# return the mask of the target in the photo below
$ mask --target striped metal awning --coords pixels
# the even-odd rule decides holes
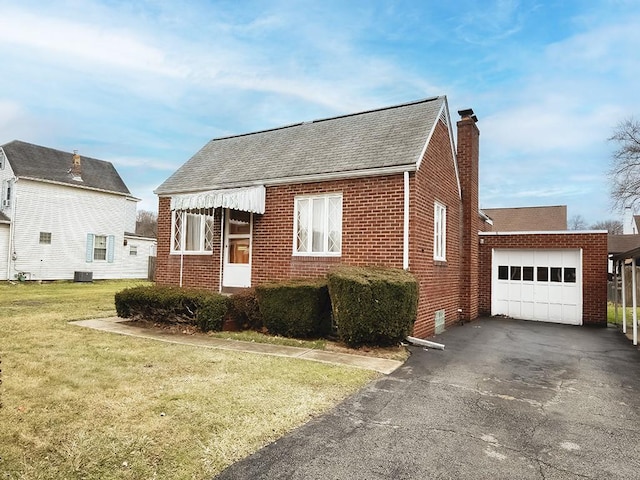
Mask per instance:
[[[261,214],[265,212],[265,187],[261,184],[260,186],[214,190],[189,194],[177,195],[171,197],[171,210],[191,210],[213,208],[219,207]]]

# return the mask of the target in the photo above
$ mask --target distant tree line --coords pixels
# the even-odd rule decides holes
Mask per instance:
[[[136,229],[135,233],[143,236],[153,238],[157,238],[157,230],[158,216],[156,212],[145,210],[141,210],[137,212],[136,221]]]

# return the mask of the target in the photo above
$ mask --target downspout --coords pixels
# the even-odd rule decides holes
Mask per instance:
[[[626,291],[625,278],[625,265],[624,260],[619,261],[619,266],[621,270],[621,280],[622,284],[621,293],[622,318],[623,333],[626,334],[627,329],[626,318],[626,294],[625,289]]]
[[[635,255],[632,259],[632,303],[633,311],[632,309],[633,329],[633,345],[636,346],[637,344],[637,321],[638,323],[637,314],[637,295],[636,288],[637,290],[636,271],[636,260]]]
[[[16,186],[18,179],[17,177],[14,177],[13,188],[13,201],[11,201],[11,215],[9,229],[9,242],[7,256],[7,280],[11,280],[11,271],[12,261],[15,262],[15,252],[13,252],[14,248],[15,240],[15,228],[17,200],[17,190]]]
[[[221,207],[220,235],[220,250],[219,273],[219,292],[222,292],[223,271],[224,251],[224,227],[225,209]]]
[[[408,271],[409,267],[409,220],[410,216],[409,214],[410,186],[410,182],[409,171],[404,171],[404,207],[403,242],[403,269]]]

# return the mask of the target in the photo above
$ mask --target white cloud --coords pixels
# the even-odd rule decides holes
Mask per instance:
[[[7,10],[0,17],[0,41],[6,45],[17,45],[35,50],[41,55],[53,56],[60,62],[73,65],[78,62],[86,63],[103,68],[131,71],[141,71],[169,77],[183,76],[185,72],[171,64],[162,50],[146,43],[144,39],[136,37],[129,31],[83,22],[43,16],[26,11]]]

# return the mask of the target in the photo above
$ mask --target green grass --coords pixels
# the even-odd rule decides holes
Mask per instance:
[[[209,332],[208,335],[217,338],[251,342],[272,344],[276,345],[291,346],[311,349],[326,350],[327,341],[323,339],[314,339],[310,340],[290,338],[279,336],[266,335],[259,332],[249,330],[234,332],[230,331],[216,332]]]
[[[115,315],[113,296],[116,291],[145,282],[105,281],[93,283],[0,284],[0,355],[2,371],[0,422],[0,479],[191,479],[210,478],[227,466],[323,412],[377,376],[374,372],[293,359],[246,354],[158,342],[96,331],[68,324],[70,320]]]
[[[613,302],[608,302],[607,307],[607,317],[608,323],[618,325],[622,325],[622,307],[618,304],[617,315],[617,320],[615,317],[615,308]],[[632,322],[633,308],[626,306],[626,316],[627,326],[631,326]],[[640,319],[640,307],[637,307],[637,318]]]

